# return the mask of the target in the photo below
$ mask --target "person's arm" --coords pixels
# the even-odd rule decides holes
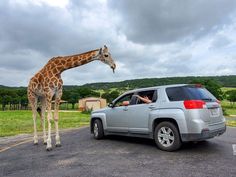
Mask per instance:
[[[141,100],[146,103],[151,103],[152,101],[146,96],[147,97],[142,97],[138,95],[133,95],[139,98]]]

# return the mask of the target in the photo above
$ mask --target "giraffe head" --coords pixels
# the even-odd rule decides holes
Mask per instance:
[[[112,58],[111,54],[110,54],[108,49],[106,45],[105,44],[103,49],[101,48],[100,47],[98,56],[99,60],[100,60],[104,63],[110,66],[113,71],[113,73],[114,73],[116,66],[116,65],[113,59]]]

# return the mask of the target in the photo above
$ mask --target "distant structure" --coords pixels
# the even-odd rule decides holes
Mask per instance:
[[[106,99],[93,97],[88,97],[86,98],[80,99],[79,102],[79,110],[82,111],[95,110],[100,109],[106,107],[107,103]]]

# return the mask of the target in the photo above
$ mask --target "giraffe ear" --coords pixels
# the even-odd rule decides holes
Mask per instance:
[[[99,49],[99,54],[102,54],[102,48]]]
[[[108,52],[108,49],[106,45],[104,45],[104,52]]]

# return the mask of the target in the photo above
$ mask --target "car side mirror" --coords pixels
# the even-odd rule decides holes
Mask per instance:
[[[130,104],[129,101],[123,101],[122,104],[122,106],[128,106]]]
[[[114,106],[114,104],[113,103],[109,103],[108,106],[109,107],[113,108]]]

